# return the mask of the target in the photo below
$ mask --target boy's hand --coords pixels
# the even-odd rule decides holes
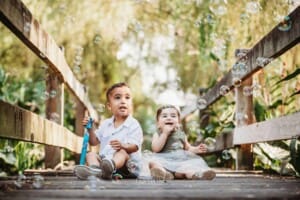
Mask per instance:
[[[82,121],[82,125],[85,126],[86,126],[90,119],[90,117],[89,116],[85,116]]]
[[[110,144],[113,149],[118,151],[119,150],[123,148],[122,144],[119,140],[113,139],[115,140],[111,140],[110,143]]]

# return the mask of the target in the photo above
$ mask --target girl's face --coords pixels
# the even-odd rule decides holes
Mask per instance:
[[[158,118],[157,125],[158,128],[160,129],[166,126],[169,126],[175,128],[179,128],[179,118],[178,111],[174,108],[166,108],[162,110]]]
[[[107,104],[108,108],[116,118],[125,118],[132,113],[132,98],[130,88],[129,88],[125,86],[121,86],[123,87],[118,87],[112,90],[110,94],[109,95],[109,101]]]

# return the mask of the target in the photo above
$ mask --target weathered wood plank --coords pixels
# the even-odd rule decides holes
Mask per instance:
[[[256,123],[246,126],[239,127],[234,129],[233,141],[234,145],[254,143],[269,141],[288,139],[290,139],[293,137],[300,136],[300,112],[298,112],[293,114],[269,120],[262,122]]]
[[[300,6],[298,6],[289,16],[292,22],[292,28],[288,31],[281,31],[277,28],[281,25],[279,24],[275,27],[252,48],[244,57],[240,58],[240,60],[247,58],[245,63],[248,67],[248,72],[241,76],[241,80],[244,80],[251,76],[256,72],[262,68],[256,65],[256,60],[258,57],[269,58],[273,58],[273,59],[278,57],[291,48],[299,43],[300,39]],[[230,70],[218,83],[205,94],[203,98],[207,101],[207,107],[222,97],[219,92],[222,85],[226,85],[231,89],[233,88],[232,79],[232,70]],[[182,114],[182,118],[193,112],[197,109],[197,104],[195,103],[190,105],[183,109]]]
[[[199,181],[177,180],[170,181],[138,180],[105,181],[99,180],[96,184],[96,190],[88,190],[89,181],[81,181],[74,177],[46,177],[43,189],[32,189],[29,181],[24,188],[18,189],[14,189],[13,180],[7,181],[0,181],[0,185],[1,186],[7,190],[0,192],[0,199],[43,199],[106,199],[158,199],[250,199],[299,199],[300,195],[300,180],[293,178],[284,178],[263,176],[251,177],[244,176],[242,177],[217,177],[211,181]]]
[[[67,129],[51,121],[44,119],[40,116],[31,112],[9,104],[0,100],[0,137],[14,139],[31,142],[44,144],[56,146],[66,148],[73,152],[80,153],[82,144],[82,137],[77,136],[73,133]]]
[[[88,98],[87,94],[84,87],[76,78],[67,63],[65,59],[63,51],[60,49],[54,40],[41,26],[37,20],[33,17],[31,13],[23,3],[19,0],[0,0],[0,19],[4,25],[6,25],[18,38],[48,65],[52,69],[61,76],[62,79],[66,84],[70,90],[85,106],[89,111],[90,115],[96,120],[98,121],[98,114],[94,109]]]

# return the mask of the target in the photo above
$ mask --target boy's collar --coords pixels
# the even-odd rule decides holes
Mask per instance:
[[[132,117],[133,116],[129,115],[128,116],[124,122],[123,122],[121,126],[129,127],[130,126],[130,122]],[[113,115],[110,119],[109,117],[109,124],[112,125],[113,125],[114,121],[114,117],[115,118]]]

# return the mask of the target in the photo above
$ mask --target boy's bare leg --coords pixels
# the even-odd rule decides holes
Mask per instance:
[[[86,157],[86,161],[88,166],[95,166],[100,167],[100,160],[98,159],[98,155],[94,152],[90,152],[88,153],[87,153]]]
[[[112,160],[114,161],[115,167],[117,169],[118,169],[124,166],[128,160],[129,158],[129,156],[127,152],[123,149],[120,150],[116,152],[115,153]]]

